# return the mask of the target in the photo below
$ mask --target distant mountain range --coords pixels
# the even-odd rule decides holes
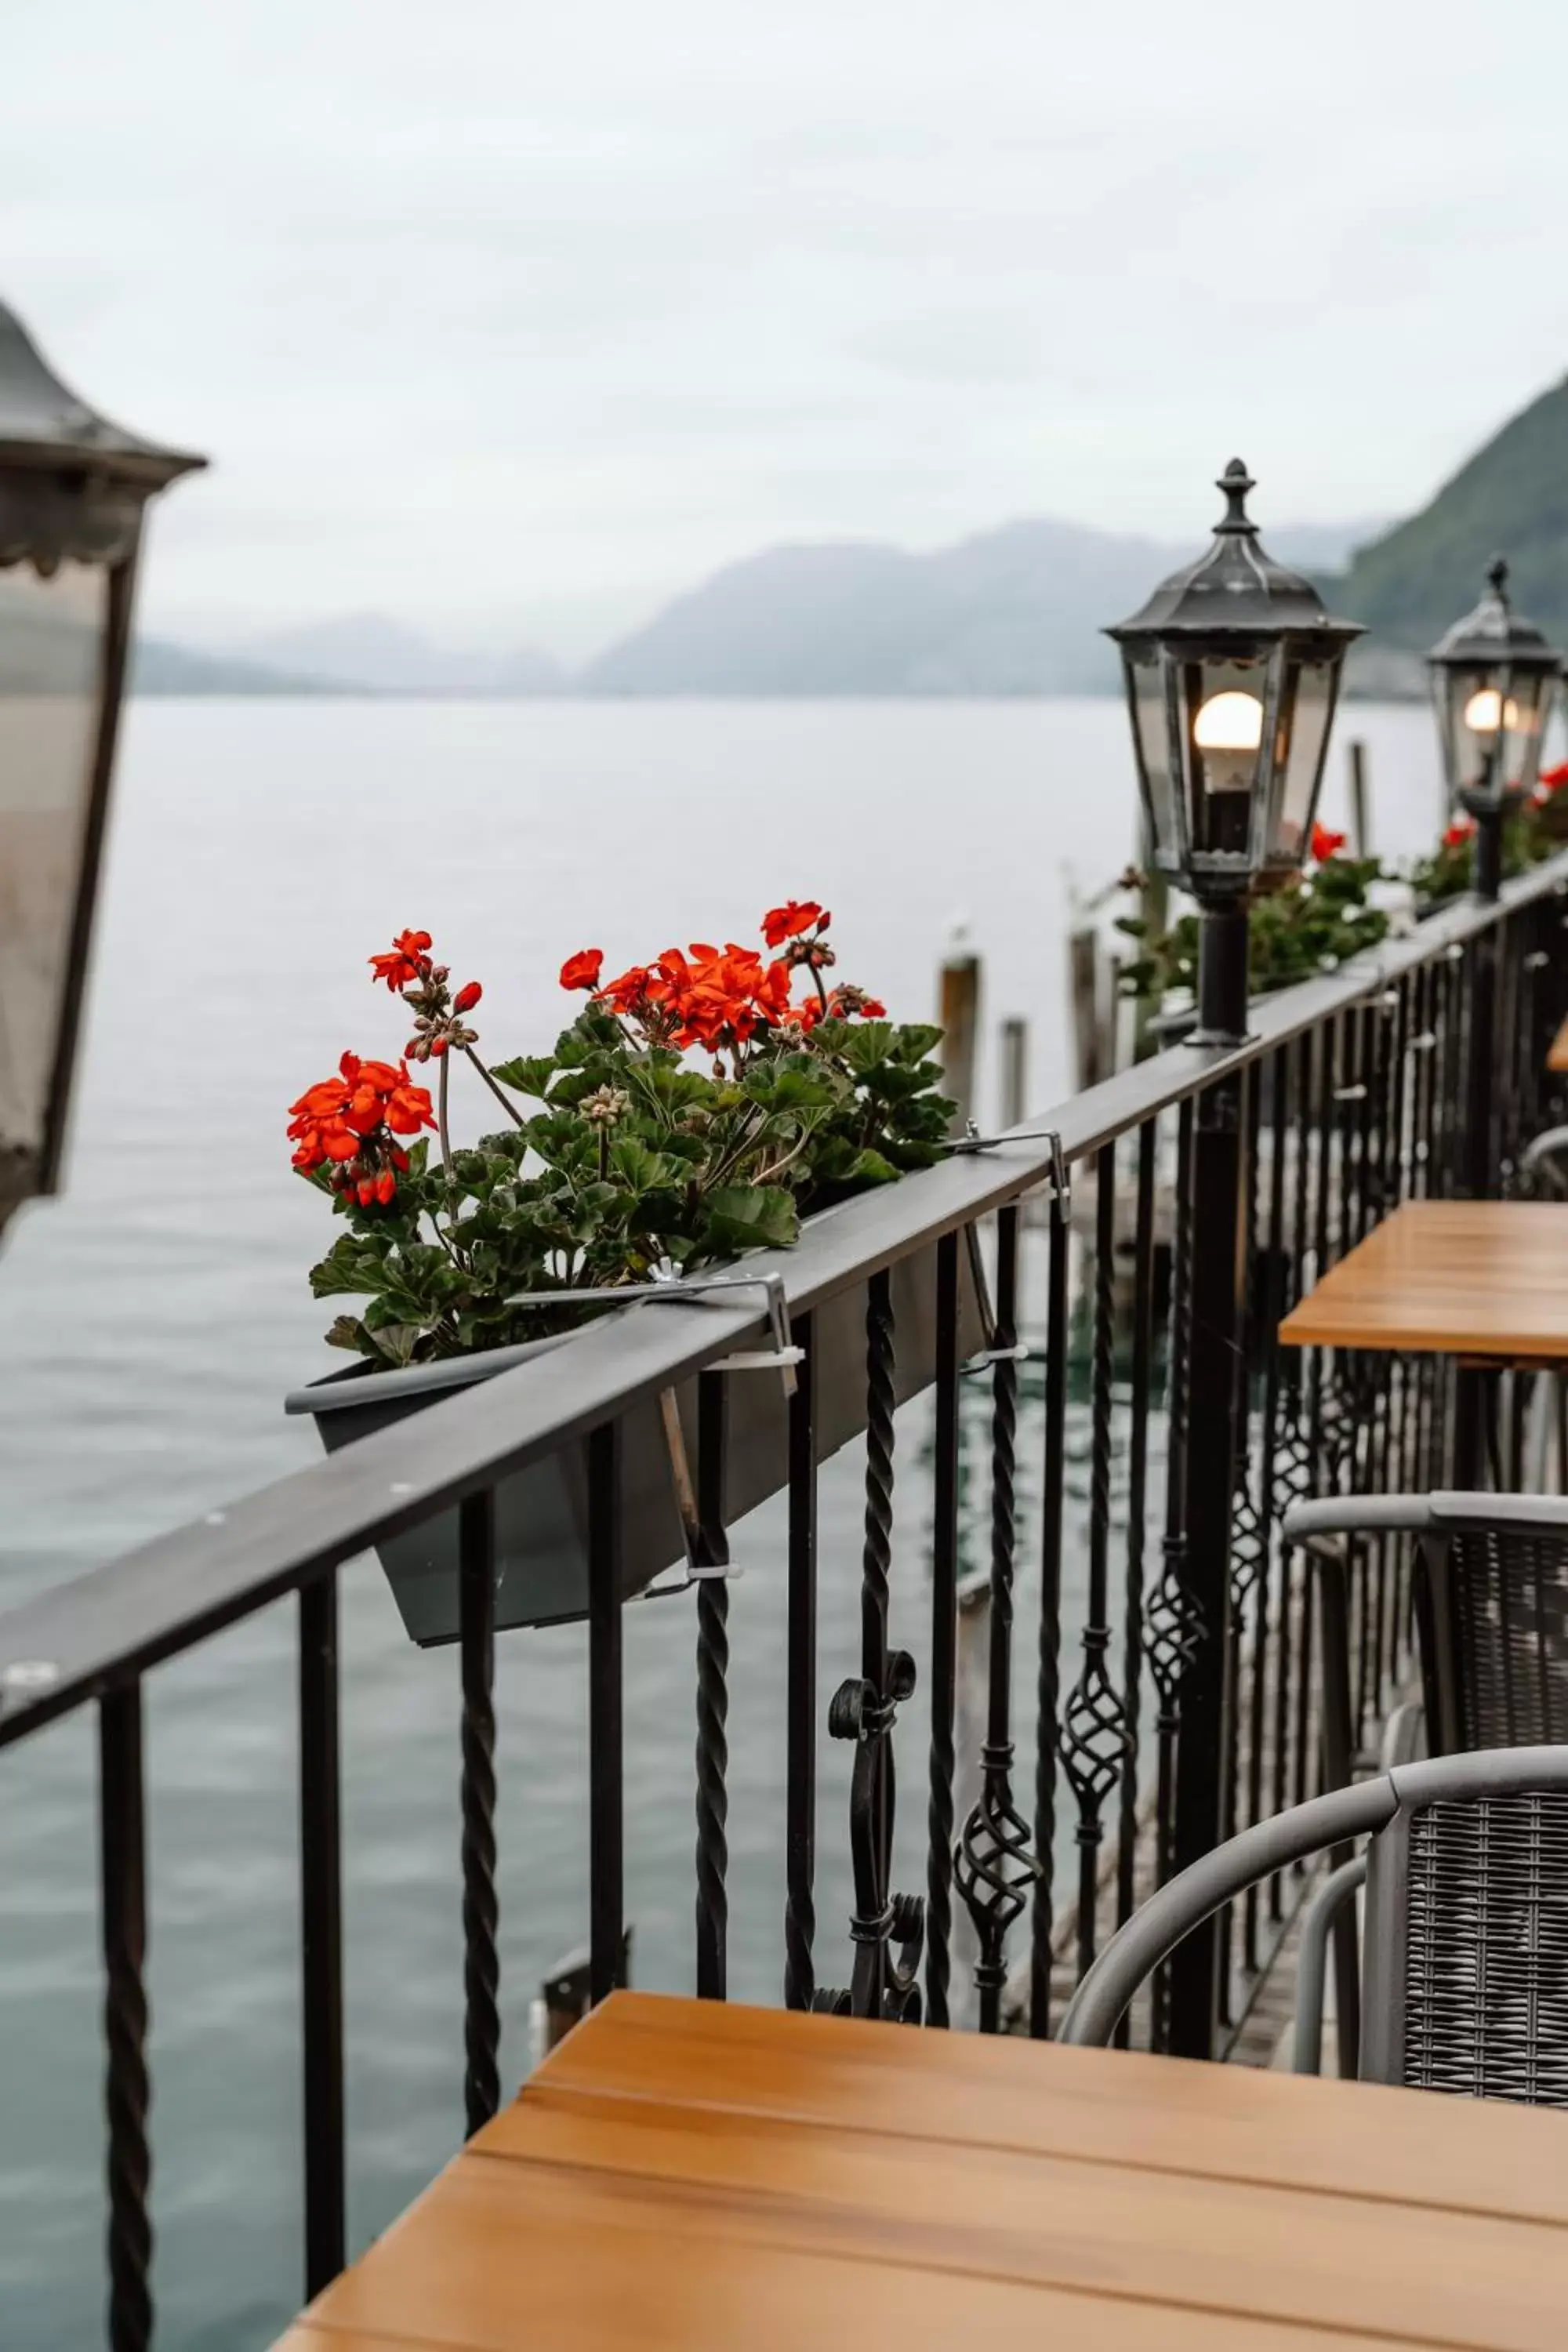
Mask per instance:
[[[1567,380],[1552,387],[1512,419],[1466,464],[1421,512],[1363,545],[1332,591],[1352,616],[1369,625],[1369,656],[1381,662],[1390,677],[1421,669],[1420,656],[1483,593],[1485,570],[1495,552],[1507,555],[1515,603],[1559,645],[1568,645],[1568,384]]]
[[[1050,520],[1023,520],[924,554],[858,541],[778,547],[722,570],[575,673],[528,647],[497,656],[439,647],[384,615],[362,614],[295,628],[214,655],[149,640],[136,652],[135,690],[150,694],[364,694],[476,698],[1016,697],[1110,692],[1116,685],[1116,656],[1099,630],[1135,605],[1159,579],[1200,551],[1201,534],[1183,549]],[[1410,520],[1263,529],[1270,551],[1312,574],[1329,603],[1369,627],[1352,658],[1352,690],[1398,694],[1425,691],[1424,650],[1478,598],[1492,551],[1507,552],[1520,607],[1568,644],[1568,382],[1554,386],[1508,424]]]

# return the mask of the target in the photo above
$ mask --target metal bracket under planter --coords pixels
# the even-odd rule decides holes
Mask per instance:
[[[587,1484],[585,1443],[579,1442],[500,1481],[496,1490],[497,1629],[580,1622],[587,1616]],[[380,1372],[352,1367],[289,1394],[284,1410],[311,1415],[328,1453],[421,1410],[440,1395],[491,1377],[533,1357],[573,1343],[569,1333],[440,1362]],[[620,1421],[623,1599],[640,1598],[672,1569],[683,1570],[677,1591],[690,1580],[690,1536],[683,1518],[661,1401],[656,1396],[630,1409]],[[867,1285],[850,1286],[814,1307],[816,1455],[819,1465],[865,1432]],[[423,1647],[458,1639],[458,1513],[448,1509],[381,1544],[376,1550],[408,1633]],[[727,1414],[722,1517],[727,1529],[787,1484],[789,1405],[782,1379],[736,1380]],[[936,1375],[936,1245],[934,1242],[889,1269],[895,1325],[895,1397],[900,1404],[931,1383]],[[960,1249],[960,1361],[984,1352],[995,1336],[977,1247]],[[697,1452],[698,1381],[694,1376],[673,1392],[686,1453]]]

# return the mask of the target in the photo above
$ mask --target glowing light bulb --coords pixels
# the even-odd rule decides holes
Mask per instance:
[[[1245,691],[1233,689],[1216,693],[1200,707],[1194,723],[1194,743],[1205,755],[1203,762],[1205,787],[1209,794],[1231,796],[1250,793],[1263,727],[1263,708],[1258,698]]]
[[[1509,732],[1517,730],[1519,723],[1519,712],[1517,703],[1510,698],[1505,702],[1497,688],[1487,687],[1479,689],[1470,697],[1464,709],[1464,724],[1474,733],[1480,735],[1496,735],[1500,726]]]
[[[1226,690],[1212,697],[1199,709],[1194,724],[1194,740],[1199,748],[1207,751],[1257,751],[1261,740],[1263,716],[1262,703],[1255,697],[1242,690]]]

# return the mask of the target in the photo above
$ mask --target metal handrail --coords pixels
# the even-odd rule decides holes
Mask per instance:
[[[0,1613],[0,1748],[332,1570],[339,1563],[574,1443],[768,1331],[766,1309],[689,1298],[658,1316],[610,1316],[561,1349],[431,1405],[410,1422],[372,1433],[325,1460]],[[1499,902],[1457,901],[1405,936],[1257,1005],[1255,1032],[1240,1045],[1220,1049],[1178,1045],[1080,1093],[1007,1137],[837,1207],[791,1248],[750,1256],[747,1272],[762,1286],[780,1283],[792,1315],[801,1316],[897,1262],[1052,1181],[1058,1146],[1068,1163],[1083,1160],[1164,1109],[1199,1094],[1348,1008],[1372,1002],[1405,972],[1453,953],[1524,907],[1568,888],[1568,850],[1506,885]]]

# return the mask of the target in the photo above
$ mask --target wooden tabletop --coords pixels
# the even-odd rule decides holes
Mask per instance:
[[[1547,1055],[1547,1066],[1549,1071],[1555,1073],[1568,1072],[1568,1018],[1565,1018],[1553,1038]]]
[[[1568,2320],[1568,2116],[1547,2111],[1262,2072],[626,1993],[616,1996],[571,2035],[521,2095],[365,2256],[317,2300],[278,2352],[806,2352],[847,2343],[864,2352],[1022,2352],[1044,2343],[1072,2352],[1371,2352],[1392,2346],[1464,2347],[1474,2352],[1563,2352]]]
[[[1332,1268],[1279,1326],[1279,1339],[1287,1344],[1451,1353],[1519,1362],[1568,1359],[1568,1203],[1423,1201],[1404,1203]]]

